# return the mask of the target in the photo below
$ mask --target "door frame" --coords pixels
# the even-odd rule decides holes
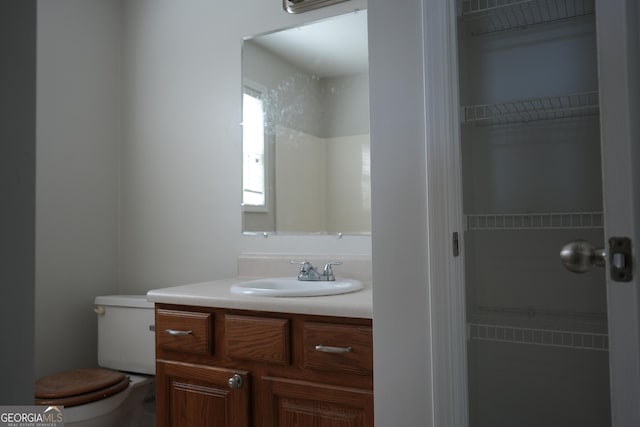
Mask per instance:
[[[432,329],[433,427],[468,427],[469,421],[467,382],[467,331],[465,309],[464,268],[464,219],[462,199],[462,171],[457,46],[457,32],[458,0],[422,0],[422,17],[425,99],[425,139],[428,216],[428,238],[430,306]],[[459,249],[454,256],[454,244]]]
[[[640,169],[633,166],[640,164],[640,82],[640,31],[637,26],[640,21],[640,8],[636,0],[596,0],[596,25],[598,52],[601,134],[601,145],[604,209],[605,243],[612,237],[630,237],[635,247],[640,241]],[[633,252],[634,278],[629,282],[614,282],[610,276],[610,266],[607,265],[607,300],[609,335],[609,355],[612,423],[614,427],[640,425],[640,330],[640,283],[638,265],[638,252],[632,247]]]
[[[447,249],[452,231],[458,231],[461,245],[464,249],[458,95],[456,0],[421,0],[423,13],[423,32],[426,129],[425,151],[429,210],[429,231],[428,235],[431,296],[429,310],[434,327],[431,336],[432,349],[434,426],[468,427],[468,402],[466,382],[466,325],[464,303],[464,269],[463,256],[453,258]],[[596,0],[596,19],[599,59],[601,135],[605,223],[605,241],[614,236],[630,236],[636,247],[640,241],[640,169],[633,166],[640,163],[640,84],[633,76],[640,76],[640,8],[635,0]],[[616,427],[640,425],[640,323],[639,261],[638,251],[633,250],[634,280],[628,283],[614,282],[607,278],[612,425]]]

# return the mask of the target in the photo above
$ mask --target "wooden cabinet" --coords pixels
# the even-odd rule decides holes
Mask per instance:
[[[250,387],[247,373],[243,371],[224,369],[195,364],[166,361],[158,361],[156,374],[157,384],[158,426],[223,427],[249,427],[249,393]],[[229,387],[228,381],[235,376],[242,378],[243,386],[235,389]]]
[[[347,318],[156,304],[157,411],[159,427],[193,427],[197,426],[268,427],[308,426],[325,427],[373,427],[373,383],[372,332],[370,319]]]
[[[302,426],[329,427],[337,426],[348,427],[373,426],[373,401],[370,390],[361,389],[280,378],[272,378],[266,377],[264,381],[264,389],[262,399],[264,403],[262,414],[264,421],[263,426],[296,427]]]

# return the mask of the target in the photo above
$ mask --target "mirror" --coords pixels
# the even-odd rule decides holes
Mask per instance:
[[[357,11],[299,27],[248,38],[243,41],[243,161],[242,198],[243,233],[341,234],[370,234],[370,186],[369,113],[367,26],[367,11]]]

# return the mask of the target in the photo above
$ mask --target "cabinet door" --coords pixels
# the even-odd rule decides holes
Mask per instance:
[[[249,380],[246,372],[177,362],[158,361],[156,377],[157,389],[158,427],[249,427]],[[234,388],[230,387],[229,382],[231,378],[235,378]],[[241,381],[236,380],[241,377]]]
[[[265,427],[286,427],[303,426],[326,427],[373,427],[373,391],[279,378],[264,378],[263,392],[261,399],[264,405],[262,409],[264,415],[261,425]]]

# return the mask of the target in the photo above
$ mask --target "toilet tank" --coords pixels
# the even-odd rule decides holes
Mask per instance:
[[[154,321],[154,304],[146,300],[146,295],[111,295],[109,296],[99,296],[95,298],[95,309],[98,321],[98,366],[128,372],[155,375],[155,344]]]

